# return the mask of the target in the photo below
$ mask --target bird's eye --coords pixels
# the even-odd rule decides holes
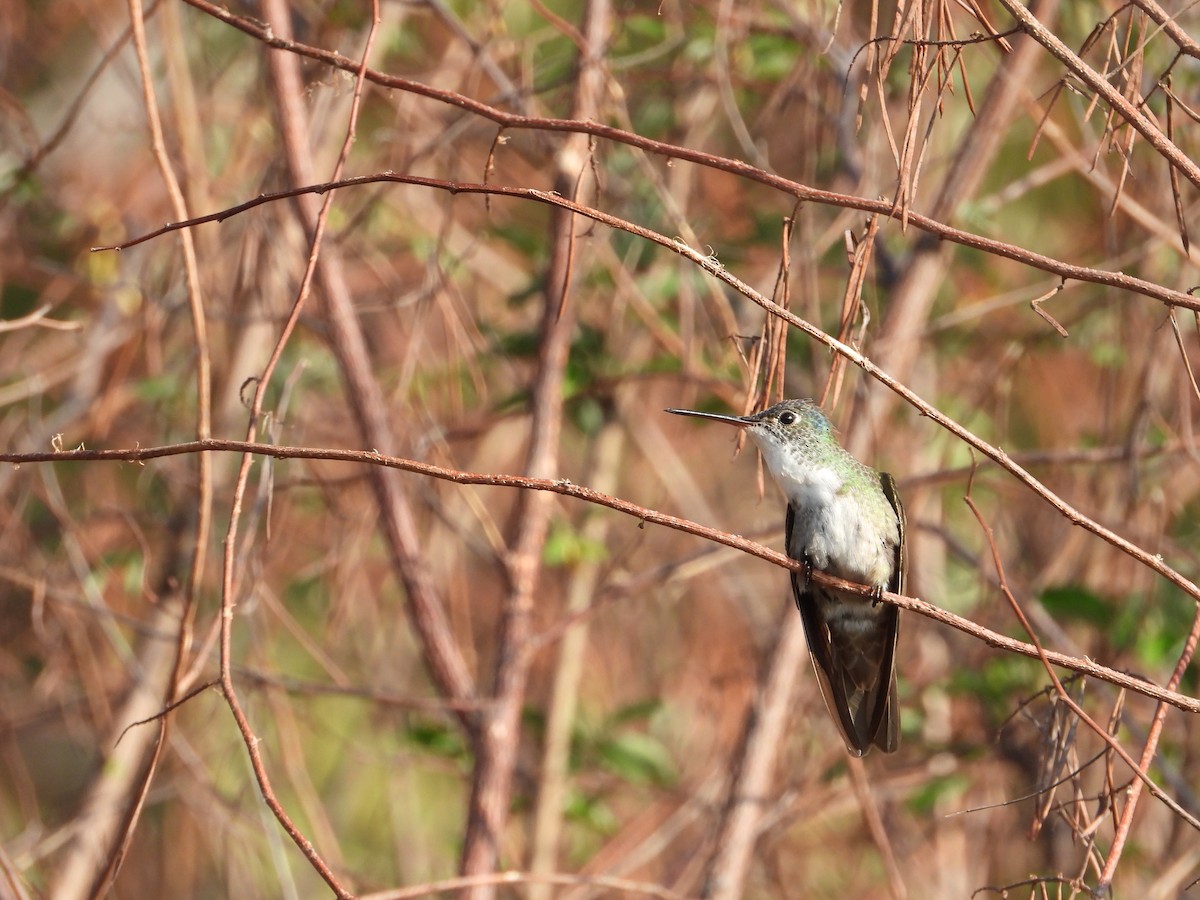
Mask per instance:
[[[783,413],[779,416],[779,422],[785,426],[789,426],[796,421],[796,415],[792,412],[788,411]]]

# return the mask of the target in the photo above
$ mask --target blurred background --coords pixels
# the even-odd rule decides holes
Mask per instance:
[[[909,512],[910,594],[1023,640],[967,492],[992,530],[1008,583],[1046,646],[1165,684],[1185,647],[1196,599],[1081,527],[879,384],[687,259],[641,237],[524,199],[451,193],[450,181],[552,190],[708,254],[751,287],[854,346],[939,410],[1011,455],[1065,501],[1191,578],[1197,570],[1196,318],[1139,293],[1060,276],[933,236],[912,223],[794,194],[758,178],[540,124],[502,129],[470,103],[524,116],[589,120],[841,195],[876,200],[1067,263],[1126,273],[1176,291],[1200,282],[1183,224],[1196,222],[1196,189],[1045,49],[1015,33],[1000,2],[483,2],[383,0],[368,64],[410,83],[365,84],[344,176],[398,172],[444,183],[355,185],[333,195],[314,286],[264,391],[256,438],[295,447],[372,450],[464,471],[560,478],[782,549],[783,500],[729,430],[662,414],[665,406],[742,413],[781,396],[818,397],[861,459],[896,475]],[[232,609],[228,670],[279,803],[348,891],[370,893],[504,868],[581,877],[503,890],[508,895],[719,894],[753,897],[957,897],[1046,877],[1052,894],[1099,883],[1132,772],[1052,696],[1044,667],[913,614],[904,615],[898,658],[902,747],[852,765],[822,704],[808,659],[780,657],[796,616],[784,570],[732,549],[572,498],[505,487],[467,486],[340,461],[256,458],[238,515],[229,585],[222,578],[240,456],[215,452],[146,461],[4,465],[0,471],[0,837],[6,883],[13,896],[310,897],[329,890],[264,804],[244,739],[220,689],[202,690],[160,722],[124,729],[217,677],[222,596]],[[246,438],[252,397],[302,286],[316,206],[284,199],[214,222],[116,251],[88,251],[333,174],[357,96],[354,72],[264,46],[253,27],[360,60],[373,16],[366,0],[228,3],[241,29],[195,1],[146,4],[144,60],[155,92],[149,107],[127,5],[77,0],[0,9],[0,447],[6,454]],[[1041,2],[1038,17],[1195,158],[1197,13],[1156,25],[1155,3]],[[1176,897],[1200,875],[1197,835],[1178,815],[1143,797],[1115,874],[1124,896]],[[1151,775],[1181,806],[1200,816],[1196,718],[1169,710]],[[1156,705],[1096,681],[1067,689],[1137,759]],[[752,761],[760,768],[749,830],[732,830],[729,794]],[[768,709],[785,718],[768,748],[749,740]],[[745,857],[735,881],[715,885],[723,852]],[[147,109],[157,110],[164,150],[156,157]],[[1197,695],[1194,667],[1178,689]]]

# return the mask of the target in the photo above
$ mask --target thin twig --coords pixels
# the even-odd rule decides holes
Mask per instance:
[[[755,303],[809,336],[848,358],[865,372],[908,402],[915,409],[1001,466],[1073,523],[1093,533],[1177,586],[1195,600],[1200,600],[1200,587],[1170,566],[1158,555],[1145,550],[1107,528],[1067,503],[1011,458],[1005,451],[986,442],[938,410],[902,383],[882,370],[861,353],[779,306],[725,269],[718,261],[680,242],[652,230],[573,202],[556,194],[531,189],[503,188],[473,184],[465,184],[408,176],[389,175],[376,177],[431,186],[454,192],[488,193],[520,197],[564,208],[602,223],[634,234],[684,256]],[[1196,307],[1200,302],[1183,293],[1171,292],[1187,299],[1187,305]]]
[[[10,319],[0,319],[0,334],[34,326],[63,331],[80,331],[83,327],[83,323],[76,321],[65,321],[46,318],[52,309],[51,305],[47,304],[25,315]]]
[[[898,864],[894,847],[870,784],[863,759],[856,757],[848,757],[847,763],[851,784],[869,832],[882,858],[893,900],[906,900],[908,892],[901,868]]]
[[[223,561],[220,628],[220,679],[222,692],[244,741],[253,771],[263,799],[285,831],[337,896],[347,898],[351,895],[313,845],[289,816],[275,794],[261,754],[261,746],[237,697],[232,664],[232,635],[233,609],[236,599],[235,578],[237,535],[253,456],[246,452],[242,457],[234,489]],[[294,330],[310,292],[332,198],[327,198],[311,221],[311,244],[307,265],[291,310],[278,337],[270,358],[256,383],[247,430],[248,441],[256,436],[272,375]],[[347,131],[333,177],[339,177],[353,142],[356,122],[364,81],[363,75],[379,22],[378,5],[376,1],[362,56],[357,65],[357,77]],[[280,89],[285,148],[295,153],[297,142],[302,140],[295,116],[289,117],[289,105],[300,91]],[[284,3],[269,2],[264,11],[284,29],[290,27],[290,12]],[[273,70],[277,83],[290,73],[277,65]]]
[[[306,194],[320,194],[339,189],[383,182],[417,185],[441,189],[451,194],[474,194],[517,197],[565,207],[604,223],[647,238],[652,233],[612,216],[575,206],[552,192],[528,188],[455,181],[385,172],[263,194],[251,200],[215,213],[181,222],[171,223],[122,243],[91,247],[92,252],[124,250],[175,230],[212,222],[220,222],[240,213],[261,205]],[[1200,311],[1200,298],[1122,273],[1071,264],[1009,244],[959,230],[911,212],[907,221],[939,237],[1022,263],[1067,279],[1099,284],[1144,295],[1167,304]],[[821,191],[817,197],[796,193],[800,199],[857,209],[894,218],[890,203]],[[585,132],[587,123],[575,123]]]
[[[92,896],[106,893],[117,877],[130,844],[168,736],[169,723],[166,717],[157,720],[157,727],[138,736],[136,745],[125,750],[125,769],[136,765],[136,773],[126,782],[124,795],[109,794],[105,810],[93,810],[92,825],[92,844],[108,842],[103,856],[82,863],[98,865],[90,887]],[[162,684],[144,683],[129,698],[132,704],[140,692],[160,690],[164,706],[174,702],[186,666],[197,594],[204,575],[211,526],[213,488],[211,458],[201,453],[197,461],[196,518],[190,573],[184,590],[170,607],[159,612],[169,620],[178,612],[174,657],[169,663],[155,644],[148,647],[145,679],[162,678]],[[151,66],[145,26],[145,15],[140,0],[128,0],[131,36],[137,60],[152,151],[174,215],[185,219],[189,214],[183,193],[168,153]],[[196,355],[196,436],[200,441],[211,437],[211,364],[197,255],[192,234],[181,233],[179,241]],[[62,140],[81,107],[70,109],[54,140]],[[27,164],[30,172],[42,157],[39,153]],[[97,776],[100,781],[110,778],[107,767]],[[91,84],[78,97],[80,105]],[[102,62],[97,74],[106,66],[110,56]],[[111,834],[105,829],[110,825],[117,827]]]
[[[1019,23],[1021,27],[1077,77],[1100,97],[1131,126],[1171,165],[1178,169],[1193,185],[1200,188],[1200,167],[1171,141],[1146,114],[1126,99],[1104,76],[1097,72],[1072,51],[1060,38],[1048,29],[1018,0],[999,0],[1002,4]]]
[[[1093,282],[1136,292],[1165,302],[1200,310],[1200,300],[1141,279],[1069,264],[1017,246],[958,229],[911,211],[904,214],[889,201],[865,198],[817,189],[764,171],[747,163],[656,140],[600,123],[513,114],[461,94],[367,68],[365,78],[381,86],[398,89],[443,102],[493,121],[502,128],[586,133],[667,157],[691,162],[734,174],[775,188],[802,201],[845,207],[900,219],[939,238],[1016,261],[1071,279]],[[292,52],[356,74],[360,63],[340,54],[277,36],[270,27],[254,19],[238,16],[208,0],[184,1],[275,49]],[[419,183],[409,177],[390,175],[347,180],[341,184],[368,183],[374,180],[392,180]],[[297,192],[321,192],[337,185],[305,187]],[[236,208],[205,220],[218,220],[241,209]],[[488,193],[486,186],[476,184],[474,192]],[[281,192],[279,196],[294,196],[293,192]],[[256,205],[261,199],[242,206]]]
[[[1123,821],[1132,817],[1130,806],[1135,806],[1141,784],[1145,784],[1151,793],[1196,830],[1200,831],[1200,821],[1162,791],[1149,777],[1148,772],[1165,715],[1165,707],[1161,704],[1157,707],[1141,763],[1135,762],[1114,736],[1092,719],[1066,690],[1054,669],[1055,663],[1051,656],[1042,646],[1032,626],[1008,586],[1005,573],[993,532],[969,494],[964,499],[979,523],[990,549],[1000,588],[1022,627],[1029,636],[1045,669],[1061,700],[1134,771],[1137,779],[1131,786]],[[1200,608],[1198,608],[1192,631],[1181,661],[1185,670],[1200,636]],[[1121,835],[1119,830],[1105,868],[1107,881],[1111,881],[1112,869],[1120,855]],[[1174,690],[1183,674],[1178,665],[1168,688]],[[1103,874],[1101,884],[1107,883]]]
[[[520,716],[525,703],[531,657],[532,617],[551,510],[550,498],[543,493],[523,492],[517,506],[517,536],[506,563],[510,588],[502,608],[494,677],[495,704],[488,712],[477,747],[460,871],[463,876],[482,875],[496,870],[502,837],[512,802],[512,784],[520,738]],[[572,296],[578,222],[567,210],[557,209],[551,220],[551,253],[544,280],[537,373],[532,387],[530,435],[524,468],[530,477],[549,478],[559,470],[559,439],[562,428],[566,368],[574,330],[575,312]],[[585,5],[579,47],[580,59],[572,110],[577,118],[586,119],[599,116],[602,81],[602,63],[612,26],[612,9],[608,0],[590,0]],[[557,190],[585,204],[596,194],[596,186],[591,176],[589,142],[585,135],[574,135],[558,156]],[[494,884],[474,887],[469,895],[477,900],[489,900],[496,893]]]
[[[492,891],[498,886],[548,884],[569,887],[598,887],[622,894],[645,895],[670,900],[683,900],[683,896],[675,892],[652,883],[614,877],[561,874],[549,874],[507,871],[490,874],[453,878],[401,889],[380,891],[361,895],[359,900],[411,900],[450,892],[486,888]]]
[[[1200,59],[1200,44],[1188,34],[1176,21],[1176,17],[1167,12],[1154,0],[1132,0],[1133,3],[1149,15],[1165,32],[1168,36],[1179,48],[1181,52],[1195,59]]]
[[[1159,796],[1155,786],[1146,775],[1156,756],[1158,743],[1166,717],[1166,708],[1161,702],[1155,709],[1141,757],[1134,770],[1140,777],[1130,787],[1097,887],[1098,892],[1107,893],[1115,876],[1116,869],[1128,839],[1143,785],[1147,786],[1152,794]],[[1174,690],[1180,683],[1195,654],[1200,638],[1200,608],[1196,609],[1192,625],[1172,674],[1168,681],[1168,689]],[[1195,819],[1190,822],[1195,825]]]

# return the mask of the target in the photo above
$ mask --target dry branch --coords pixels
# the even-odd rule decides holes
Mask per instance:
[[[362,463],[410,472],[458,484],[501,487],[551,492],[604,506],[637,519],[641,523],[658,525],[691,534],[747,553],[786,569],[800,571],[802,564],[754,541],[635,504],[622,498],[606,495],[564,479],[537,479],[518,475],[467,472],[371,451],[319,449],[216,439],[151,447],[116,450],[78,450],[44,453],[0,453],[0,461],[19,465],[52,462],[85,461],[120,461],[138,463],[169,456],[209,451],[252,454],[282,459],[319,459]],[[1159,687],[1146,680],[1098,664],[1093,661],[1047,650],[1046,659],[1057,665],[1170,704],[1186,712],[1200,713],[1200,700]],[[1039,648],[992,631],[920,599],[883,592],[882,599],[971,635],[993,647],[1040,660]],[[813,577],[820,583],[873,598],[875,589],[818,572]]]

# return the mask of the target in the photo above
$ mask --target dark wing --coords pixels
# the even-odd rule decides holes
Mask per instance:
[[[907,578],[906,525],[906,515],[897,490],[895,479],[887,472],[880,474],[881,486],[886,497],[897,515],[899,540],[895,550],[895,564],[892,578],[888,587],[890,592],[904,595]]]
[[[885,703],[879,704],[873,722],[874,743],[885,752],[894,752],[899,746],[899,708],[896,694],[895,657],[898,635],[900,609],[889,604],[885,612],[889,636],[885,655],[880,673],[889,685]],[[897,488],[895,480],[889,473],[880,473],[881,488],[897,516],[898,528],[898,541],[894,549],[893,573],[888,585],[889,593],[904,594],[907,578],[906,515]]]
[[[862,757],[873,745],[888,753],[897,749],[899,738],[899,709],[896,696],[894,667],[899,618],[897,607],[845,599],[806,582],[803,573],[792,572],[793,593],[800,613],[823,699],[851,754]],[[900,540],[897,545],[894,571],[887,589],[902,593],[904,581],[904,514],[891,475],[881,475],[883,490],[898,517]],[[791,553],[794,513],[789,504],[785,525],[787,549]]]

